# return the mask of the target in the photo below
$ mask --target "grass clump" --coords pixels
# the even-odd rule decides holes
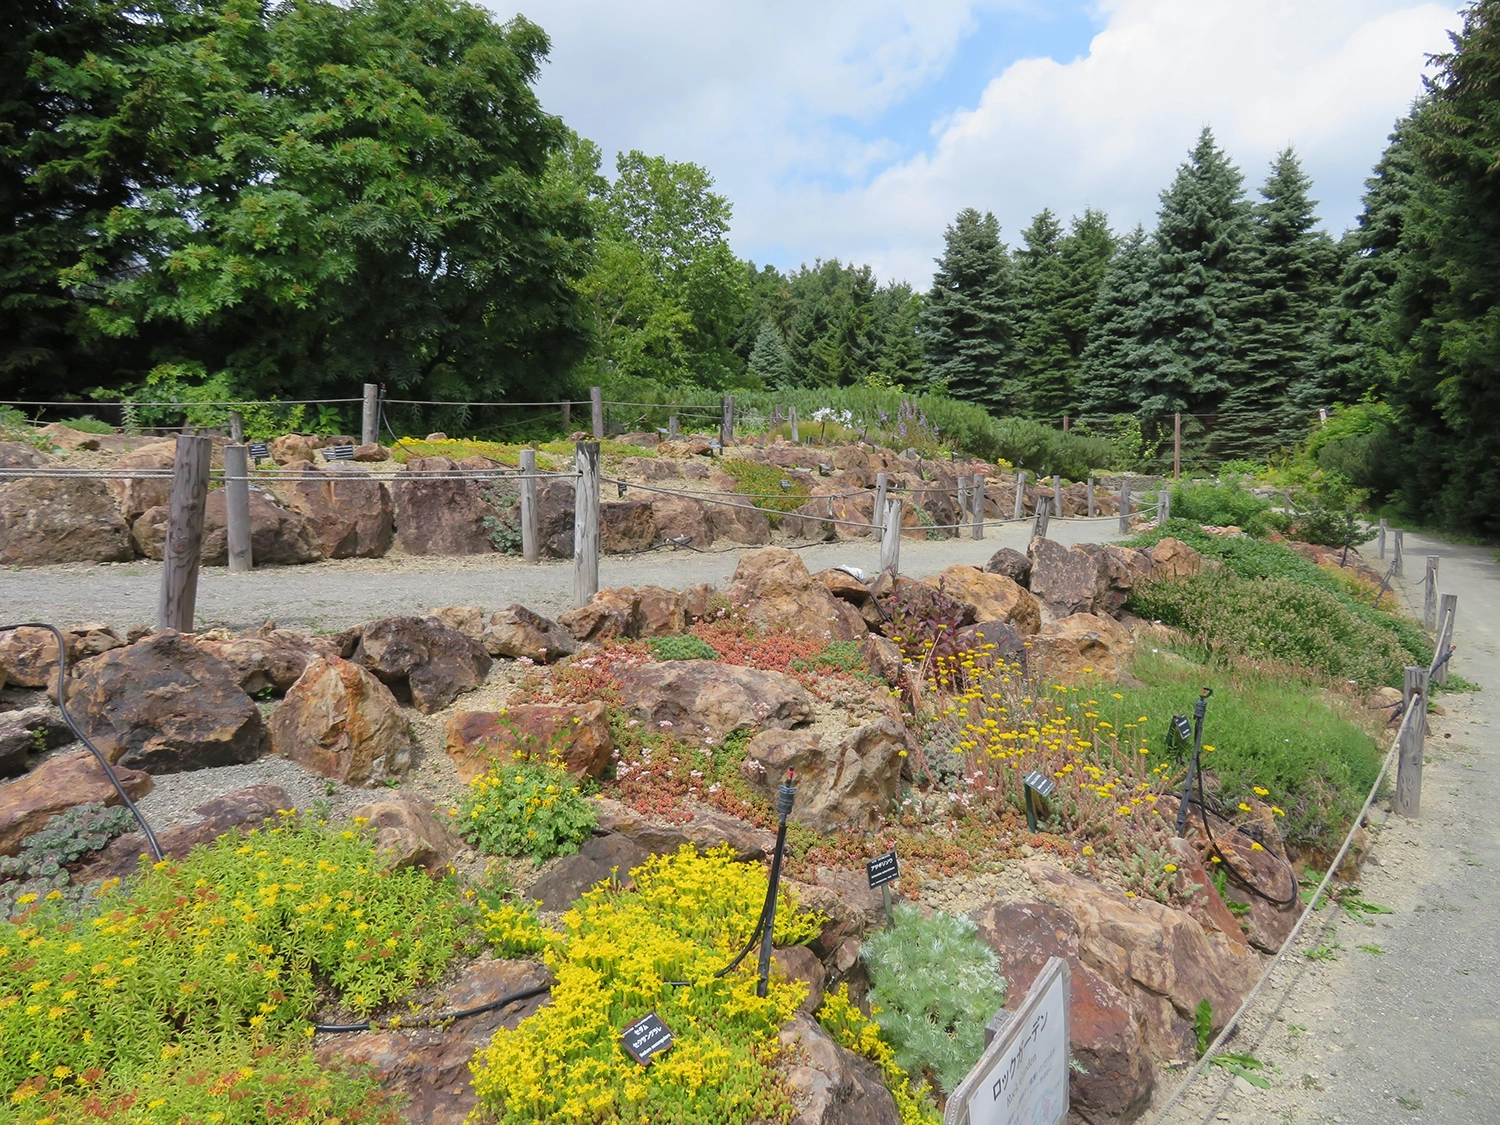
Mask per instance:
[[[694,634],[682,634],[647,638],[647,642],[658,660],[662,661],[696,659],[718,660],[720,654],[700,637]]]
[[[544,957],[558,978],[549,1004],[511,1030],[501,1029],[473,1063],[474,1087],[481,1104],[500,1123],[643,1123],[678,1125],[784,1120],[792,1114],[789,1099],[774,1067],[778,1033],[806,995],[803,982],[773,978],[766,998],[757,997],[753,960],[721,978],[713,976],[750,937],[766,893],[767,875],[759,865],[735,863],[728,847],[701,854],[688,845],[674,856],[654,856],[634,871],[631,891],[603,885],[588,892],[563,919],[564,931],[551,941]],[[624,1026],[654,1010],[672,1032],[676,1043],[644,1070],[625,1054],[619,1038]],[[783,945],[808,941],[820,930],[821,917],[799,912],[784,891],[778,908],[775,941]],[[688,987],[670,987],[672,980],[690,980]]]
[[[547,761],[499,764],[472,780],[457,810],[459,828],[466,839],[485,854],[514,856],[529,855],[540,862],[558,855],[572,854],[591,833],[596,820],[593,809],[580,793],[577,781],[562,765]]]
[[[984,1051],[984,1026],[1004,1003],[1006,987],[995,953],[977,936],[977,925],[968,918],[937,912],[925,919],[917,907],[903,904],[895,908],[894,927],[868,936],[862,949],[871,976],[871,1013],[894,1049],[896,1062],[907,1072],[931,1072],[945,1092],[952,1092]]]
[[[755,506],[777,513],[794,511],[804,504],[810,494],[808,486],[778,467],[735,458],[724,458],[721,463],[722,470],[736,480],[736,494],[756,497]],[[773,514],[769,516],[772,526],[779,526],[780,516]],[[790,481],[790,488],[782,488],[782,480]]]

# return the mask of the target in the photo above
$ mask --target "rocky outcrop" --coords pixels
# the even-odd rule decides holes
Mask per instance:
[[[483,610],[475,606],[458,605],[433,608],[430,615],[474,641],[483,643],[485,623]]]
[[[259,490],[252,489],[249,494],[252,559],[256,565],[297,565],[317,561],[323,557],[303,517],[278,506]],[[209,491],[206,502],[200,557],[203,566],[227,566],[227,496],[223,488]],[[131,535],[142,554],[157,561],[163,559],[168,527],[169,507],[164,505],[148,509],[131,526]]]
[[[68,686],[68,708],[92,740],[112,763],[163,773],[250,762],[260,756],[266,739],[260,713],[228,665],[181,634],[168,630],[80,663]]]
[[[402,549],[413,555],[462,555],[494,553],[496,549],[484,521],[499,516],[495,505],[484,496],[485,486],[480,474],[495,467],[482,459],[465,459],[459,463],[443,457],[411,458],[390,486],[397,539]],[[471,473],[470,479],[455,479]]]
[[[1033,564],[1029,557],[1011,548],[1006,547],[998,550],[987,562],[984,568],[985,572],[1006,577],[1023,587],[1028,587]]]
[[[621,692],[626,707],[636,718],[656,729],[667,730],[679,737],[722,739],[732,731],[768,728],[789,728],[812,719],[812,699],[797,680],[779,673],[699,660],[676,660],[648,664],[620,671]]]
[[[435,617],[396,616],[365,624],[353,660],[371,671],[396,694],[398,700],[409,699],[412,706],[427,715],[448,706],[460,694],[482,684],[492,662],[483,645],[467,637]]]
[[[1133,645],[1129,633],[1112,618],[1086,613],[1077,613],[1050,623],[1028,641],[1032,668],[1048,680],[1068,679],[1093,675],[1116,682],[1127,669]]]
[[[57,709],[47,705],[37,705],[19,710],[0,712],[0,778],[19,776],[26,772],[31,754],[57,748],[73,740],[74,736]]]
[[[76,806],[100,802],[110,806],[122,804],[119,795],[94,756],[86,749],[49,758],[24,776],[0,786],[0,855],[16,855],[26,837],[44,828],[51,817]],[[134,801],[152,790],[153,782],[146,772],[116,766],[115,773],[121,785]]]
[[[875,1066],[835,1043],[815,1020],[800,1012],[779,1035],[785,1056],[786,1084],[796,1110],[790,1125],[900,1125],[901,1119],[889,1090],[883,1085]]]
[[[394,508],[389,488],[363,469],[347,463],[317,463],[301,461],[287,465],[289,472],[303,474],[305,479],[272,481],[270,487],[285,507],[303,517],[312,540],[326,558],[381,557],[390,549],[394,536]]]
[[[819,832],[831,834],[842,830],[867,831],[874,829],[897,795],[906,744],[904,728],[892,718],[881,718],[825,742],[822,734],[797,730],[766,730],[750,739],[740,771],[752,788],[771,801],[790,768],[796,771],[797,796],[790,818]]]
[[[254,828],[294,805],[293,799],[283,788],[273,785],[254,785],[217,797],[194,808],[192,820],[167,826],[153,825],[153,832],[165,859],[184,859],[192,850],[238,828]],[[130,832],[112,841],[74,877],[75,886],[98,879],[124,878],[137,870],[143,858],[152,859],[145,836],[138,832]]]
[[[560,616],[559,623],[568,629],[577,642],[597,642],[619,637],[630,637],[636,634],[639,598],[635,590],[629,587],[601,589],[586,605],[567,611]]]
[[[650,500],[658,541],[681,540],[686,546],[702,549],[712,546],[714,536],[706,505],[699,500],[684,496],[656,495]]]
[[[136,556],[127,525],[118,512],[105,482],[99,480],[39,478],[20,480],[0,486],[0,564],[29,566],[64,563],[128,561]]]
[[[1028,554],[1032,562],[1029,588],[1052,616],[1059,618],[1093,609],[1098,587],[1097,565],[1090,553],[1079,548],[1069,549],[1054,541],[1038,536],[1028,544]]]
[[[623,886],[631,885],[630,872],[644,862],[651,853],[620,833],[610,833],[592,838],[584,842],[576,854],[561,856],[549,861],[543,873],[526,891],[527,896],[540,904],[543,910],[559,912],[569,909],[584,893],[601,883],[610,882]]]
[[[538,537],[542,552],[555,558],[572,558],[574,549],[573,539],[575,522],[574,502],[575,488],[573,480],[553,477],[538,481]]]
[[[685,631],[686,621],[682,595],[676,591],[653,585],[646,585],[637,590],[637,600],[633,634],[639,637],[665,636],[679,634]]]
[[[973,605],[975,621],[1001,621],[1009,623],[1022,635],[1034,635],[1041,627],[1041,610],[1036,597],[1013,580],[1002,575],[984,572],[972,566],[954,565],[921,581],[939,589],[949,596]]]
[[[517,604],[496,612],[485,626],[481,634],[484,647],[491,655],[530,659],[542,664],[577,652],[577,642],[570,631],[558,623]]]
[[[276,438],[268,444],[272,461],[279,466],[287,466],[300,462],[312,462],[318,449],[324,447],[324,440],[316,435],[289,434]]]
[[[1202,559],[1197,551],[1182,541],[1172,537],[1164,537],[1144,553],[1151,559],[1151,578],[1177,578],[1195,575],[1202,569]]]
[[[710,502],[705,504],[713,538],[746,545],[760,545],[769,543],[771,539],[771,528],[768,514],[752,506],[752,501],[737,498],[731,503]]]
[[[1086,544],[1080,548],[1089,552],[1095,559],[1097,571],[1096,594],[1093,611],[1098,614],[1117,615],[1122,611],[1134,587],[1152,574],[1151,560],[1145,553],[1128,548],[1112,545],[1099,546]]]
[[[402,776],[410,766],[412,744],[409,726],[389,688],[357,664],[335,657],[313,659],[271,716],[270,728],[273,751],[315,774],[354,786]]]
[[[614,746],[605,703],[597,700],[584,704],[523,704],[496,711],[460,711],[453,714],[447,723],[445,749],[456,766],[461,780],[468,782],[494,764],[504,764],[520,760],[552,760],[553,752],[574,775],[598,777],[609,763]]]
[[[741,555],[731,584],[726,593],[730,601],[746,618],[765,629],[806,633],[844,641],[861,639],[868,630],[858,611],[848,603],[833,595],[823,583],[814,581],[797,553],[784,548],[769,547]]]
[[[308,662],[316,657],[317,649],[307,637],[292,630],[266,629],[256,633],[238,637],[196,637],[193,642],[226,664],[231,670],[243,691],[253,697],[269,692],[285,693],[305,671]]]
[[[171,480],[168,476],[125,479],[111,479],[107,483],[126,522],[132,522],[145,512],[155,507],[166,507],[170,502]],[[154,441],[122,455],[114,463],[114,469],[168,471],[173,468],[176,451],[176,439]]]
[[[674,854],[685,844],[691,844],[699,851],[726,845],[730,847],[738,861],[759,861],[772,853],[776,834],[716,810],[698,808],[691,810],[685,821],[663,819],[643,814],[613,799],[597,797],[591,799],[597,818],[596,831],[622,836],[648,854]]]
[[[52,459],[35,447],[24,442],[0,441],[0,469],[19,468],[38,468],[50,463]]]
[[[646,550],[653,545],[658,535],[650,500],[627,499],[615,501],[605,501],[600,504],[600,550],[605,553],[620,553]]]
[[[396,792],[356,808],[351,814],[357,823],[362,823],[374,833],[375,850],[395,869],[419,867],[433,874],[446,874],[451,860],[463,847],[462,841],[448,828],[449,817],[439,811],[430,799],[419,794]]]

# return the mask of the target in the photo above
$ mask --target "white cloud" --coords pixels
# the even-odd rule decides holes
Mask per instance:
[[[1012,241],[1029,216],[1046,205],[1067,216],[1089,205],[1106,208],[1119,226],[1153,219],[1157,198],[1203,125],[1209,123],[1256,187],[1276,150],[1293,143],[1314,179],[1327,225],[1336,232],[1353,221],[1363,180],[1392,124],[1419,91],[1425,55],[1445,48],[1445,30],[1458,24],[1455,5],[1397,0],[1102,0],[1095,12],[1100,29],[1085,54],[1065,64],[1042,58],[1018,61],[969,97],[969,107],[938,120],[941,106],[931,106],[934,134],[929,151],[907,156],[892,139],[862,137],[850,120],[867,125],[895,107],[922,108],[924,93],[943,72],[983,6],[956,0],[733,4],[569,2],[527,9],[554,37],[553,60],[540,88],[545,104],[609,149],[637,147],[706,165],[736,206],[736,248],[789,265],[819,256],[871,261],[880,273],[926,285],[944,225],[966,204],[996,211]],[[1023,10],[1028,0],[990,6]]]

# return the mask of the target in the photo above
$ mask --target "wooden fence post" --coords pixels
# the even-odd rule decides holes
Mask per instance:
[[[886,500],[884,515],[884,525],[881,546],[880,564],[882,572],[887,572],[894,576],[899,573],[899,561],[902,509],[902,502],[900,498]]]
[[[985,489],[986,481],[984,474],[974,474],[971,480],[971,489],[970,496],[972,504],[972,539],[981,540],[984,536],[984,526],[986,493]]]
[[[1131,502],[1129,480],[1121,484],[1119,500],[1119,533],[1123,535],[1129,533],[1130,528]]]
[[[571,432],[571,401],[565,401],[561,403],[561,413],[563,428]]]
[[[576,472],[574,546],[573,596],[575,608],[586,605],[599,590],[600,506],[600,450],[598,442],[586,441],[575,444],[575,468]]]
[[[888,474],[884,471],[876,473],[876,483],[874,499],[872,510],[871,537],[883,540],[884,516],[887,498],[888,480]]]
[[[211,440],[205,436],[180,435],[177,440],[170,498],[167,533],[164,545],[164,563],[158,613],[158,630],[193,631],[198,576],[206,499],[212,449]]]
[[[970,510],[969,483],[969,475],[961,474],[956,477],[956,503],[958,515],[956,519],[955,538],[959,536]]]
[[[1438,601],[1437,585],[1440,556],[1427,556],[1424,583],[1424,626],[1431,630],[1436,624]]]
[[[1425,667],[1405,667],[1403,694],[1404,703],[1402,727],[1399,733],[1398,769],[1393,812],[1413,819],[1420,815],[1423,756],[1426,730],[1426,718],[1428,687],[1428,671]]]
[[[366,445],[378,442],[379,396],[379,384],[365,383],[363,387],[362,421],[361,428],[361,443]]]
[[[799,428],[795,404],[788,407],[789,412],[790,438],[793,443],[800,443]]]
[[[726,395],[721,398],[721,420],[720,441],[721,449],[727,449],[733,439],[734,411],[734,396]]]
[[[1379,522],[1377,535],[1378,551],[1378,558],[1384,560],[1386,556],[1387,536],[1388,525],[1386,518],[1381,518]]]
[[[680,434],[679,425],[679,415],[675,412],[669,415],[668,424],[668,436],[669,440],[676,440]]]
[[[243,444],[230,444],[224,448],[224,483],[226,506],[227,563],[229,573],[242,573],[250,571],[253,566],[249,501],[249,468],[248,447]]]
[[[1178,411],[1174,416],[1174,449],[1173,474],[1174,480],[1180,479],[1181,441],[1181,415]]]
[[[604,413],[602,399],[602,388],[593,385],[590,390],[592,421],[592,432],[594,440],[598,441],[605,437]]]
[[[1045,538],[1047,533],[1050,513],[1051,498],[1045,494],[1037,498],[1036,507],[1030,539]]]
[[[1096,516],[1095,486],[1093,477],[1089,476],[1087,480],[1086,491],[1087,517],[1092,517]]]
[[[1393,552],[1392,559],[1396,575],[1404,577],[1404,529],[1393,529]]]
[[[1062,512],[1062,489],[1061,478],[1059,474],[1054,473],[1053,478],[1053,495],[1052,511],[1061,516]]]
[[[1171,491],[1163,488],[1158,494],[1157,526],[1161,528],[1171,517]]]
[[[241,411],[231,411],[228,415],[229,433],[231,444],[243,444],[244,440],[243,433],[243,421]]]
[[[1025,470],[1018,470],[1016,477],[1016,489],[1013,519],[1019,520],[1024,513],[1024,498],[1026,474]]]
[[[1439,624],[1433,662],[1436,669],[1431,678],[1439,685],[1446,685],[1449,661],[1443,658],[1450,648],[1455,627],[1457,594],[1443,594],[1440,601]]]
[[[539,563],[538,510],[538,490],[536,473],[536,449],[521,449],[519,454],[520,480],[520,511],[522,550],[523,559],[528,563]]]

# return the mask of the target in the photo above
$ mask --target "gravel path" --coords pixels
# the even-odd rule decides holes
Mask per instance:
[[[253,628],[273,619],[279,626],[311,632],[334,632],[366,620],[464,603],[492,611],[516,602],[553,617],[571,606],[572,561],[553,559],[531,567],[512,556],[425,557],[394,555],[381,559],[343,560],[293,567],[269,567],[233,576],[220,566],[201,570],[195,617],[201,627]],[[49,621],[62,625],[98,620],[120,627],[155,621],[162,563],[138,561],[121,564],[56,566],[0,571],[0,622]],[[634,556],[602,556],[600,563],[601,587],[655,584],[678,589],[703,581],[724,585],[747,546],[712,552],[661,550]],[[981,566],[1001,545],[1025,550],[1030,520],[987,530],[985,540],[902,541],[901,572],[922,578],[956,562]],[[811,571],[845,563],[878,572],[880,546],[872,539],[806,546],[800,550]],[[1065,544],[1116,538],[1117,518],[1052,520],[1048,536]]]
[[[1440,694],[1438,701],[1447,714],[1433,717],[1424,768],[1421,817],[1410,822],[1390,814],[1384,801],[1370,814],[1370,852],[1359,882],[1365,899],[1391,907],[1396,913],[1357,920],[1325,907],[1322,924],[1310,923],[1298,953],[1289,955],[1227,1049],[1252,1054],[1270,1067],[1271,1090],[1261,1091],[1213,1066],[1162,1125],[1226,1122],[1249,1125],[1319,1122],[1487,1125],[1500,1119],[1500,836],[1494,811],[1500,804],[1500,572],[1491,549],[1462,547],[1408,534],[1408,598],[1420,614],[1422,556],[1441,555],[1440,590],[1459,594],[1454,670],[1484,689],[1477,694]],[[1312,960],[1301,954],[1323,946],[1336,960]],[[1169,1074],[1162,1081],[1163,1096],[1176,1087]]]

